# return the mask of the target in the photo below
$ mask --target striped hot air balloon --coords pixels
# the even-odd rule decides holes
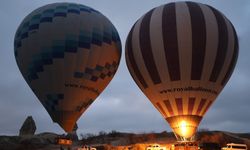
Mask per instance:
[[[191,140],[194,135],[201,120],[206,112],[228,81],[232,73],[235,66],[238,54],[238,39],[234,28],[231,22],[220,12],[214,8],[205,4],[190,2],[178,2],[171,3],[154,8],[141,17],[133,26],[127,38],[126,45],[126,62],[131,75],[139,87],[152,103],[159,111],[169,124],[179,139],[184,140]]]
[[[21,72],[26,81],[33,91],[50,115],[54,122],[57,122],[64,130],[68,132],[72,130],[76,122],[81,115],[104,89],[112,79],[118,67],[121,55],[121,43],[117,31],[110,21],[103,15],[99,12],[89,7],[83,5],[71,3],[54,3],[39,8],[35,10],[24,19],[18,28],[15,37],[15,43],[14,45],[16,61]]]

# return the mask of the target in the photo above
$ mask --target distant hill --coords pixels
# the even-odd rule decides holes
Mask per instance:
[[[42,133],[40,134],[35,135],[19,136],[0,136],[0,150],[33,150],[46,148],[49,146],[53,146],[54,144],[54,139],[59,135],[52,133]]]
[[[209,131],[207,132],[199,132],[197,137],[198,141],[203,142],[211,142],[220,144],[220,146],[224,146],[228,143],[244,143],[248,145],[249,148],[250,146],[250,133],[235,133],[219,131]]]
[[[174,143],[176,140],[174,135],[172,132],[150,133],[143,133],[139,134],[131,133],[125,133],[114,131],[109,133],[101,132],[97,135],[91,134],[81,135],[83,140],[75,141],[75,145],[85,145],[83,144],[92,145],[100,145],[100,144],[116,146],[123,146],[135,144],[140,143],[154,143],[165,144]],[[38,150],[53,149],[50,147],[56,148],[60,148],[54,144],[54,138],[60,135],[53,133],[43,133],[30,136],[0,136],[0,150],[23,150],[21,149],[29,150],[33,150],[40,149]],[[217,143],[221,146],[225,146],[228,143],[246,143],[250,148],[250,133],[235,133],[220,131],[201,131],[203,132],[198,132],[197,136],[197,140],[201,143],[206,142],[210,142]]]
[[[236,133],[236,135],[242,138],[250,139],[250,133]]]

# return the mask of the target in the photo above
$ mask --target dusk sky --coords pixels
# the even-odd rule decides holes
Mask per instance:
[[[168,124],[137,86],[130,75],[126,66],[125,59],[125,42],[129,31],[137,19],[154,7],[171,2],[170,0],[81,0],[68,0],[67,2],[74,2],[91,7],[99,11],[109,18],[119,32],[122,43],[122,58],[118,70],[113,79],[105,90],[87,110],[78,121],[78,133],[97,133],[100,131],[104,131],[108,132],[114,130],[125,132],[134,132],[138,133],[155,131],[153,132],[171,131]],[[56,123],[53,123],[45,109],[31,90],[23,78],[17,66],[14,56],[14,38],[16,30],[25,16],[35,9],[44,5],[56,2],[66,2],[62,0],[11,0],[0,1],[0,72],[1,76],[0,81],[0,134],[14,135],[18,134],[21,126],[27,116],[32,115],[37,125],[37,133],[48,132],[65,133]],[[226,86],[206,114],[199,128],[205,128],[211,130],[220,130],[234,132],[250,132],[250,70],[248,65],[250,65],[250,53],[249,49],[250,39],[250,0],[197,0],[194,2],[199,2],[210,5],[221,11],[233,24],[237,32],[239,40],[239,55],[237,64],[234,72]]]

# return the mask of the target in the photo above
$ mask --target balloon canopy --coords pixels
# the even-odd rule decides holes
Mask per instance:
[[[24,78],[32,90],[50,115],[53,121],[56,122],[67,132],[71,131],[81,115],[104,89],[112,79],[119,65],[121,54],[121,43],[117,31],[110,21],[103,15],[99,12],[89,7],[83,5],[71,3],[54,3],[38,8],[28,15],[22,22],[18,28],[15,37],[14,50],[15,48],[15,57],[19,68]]]
[[[194,135],[203,116],[214,101],[229,79],[232,73],[236,63],[238,54],[238,39],[234,28],[232,24],[221,12],[210,6],[199,3],[189,2],[178,2],[171,3],[154,8],[141,17],[133,26],[127,38],[126,45],[126,62],[131,75],[139,87],[170,125],[174,132],[180,140],[190,140]]]

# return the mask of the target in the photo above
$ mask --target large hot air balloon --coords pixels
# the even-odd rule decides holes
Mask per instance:
[[[238,54],[238,39],[234,28],[232,24],[221,12],[210,6],[199,3],[189,2],[178,2],[171,3],[154,8],[141,17],[133,26],[127,38],[126,45],[126,62],[131,75],[139,87],[170,125],[179,140],[192,140],[199,124],[204,115],[228,81],[232,73],[235,66]]]
[[[15,55],[18,66],[23,76],[28,84],[50,115],[53,121],[56,122],[67,132],[72,130],[76,122],[81,115],[104,89],[111,80],[115,73],[118,67],[121,55],[121,43],[117,31],[110,21],[103,15],[99,12],[89,7],[83,5],[71,3],[54,3],[38,8],[28,15],[22,22],[18,28],[16,33],[14,46],[15,50]]]

